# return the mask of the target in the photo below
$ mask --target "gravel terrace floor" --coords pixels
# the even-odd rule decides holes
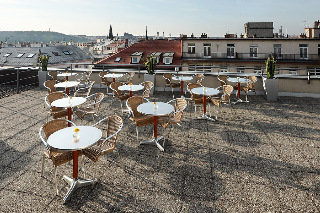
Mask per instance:
[[[44,98],[47,92],[34,89],[0,99],[1,134],[0,141],[0,212],[320,212],[320,99],[281,97],[277,103],[268,103],[263,96],[249,96],[251,103],[225,106],[220,110],[218,122],[197,119],[193,109],[189,104],[183,119],[183,125],[174,127],[164,132],[167,137],[165,152],[161,152],[156,146],[140,145],[136,138],[134,124],[124,115],[125,125],[118,138],[117,152],[101,157],[96,164],[86,160],[85,166],[88,178],[93,177],[99,181],[93,186],[78,189],[65,205],[62,199],[69,187],[61,176],[65,174],[72,176],[72,162],[58,167],[59,196],[54,196],[53,167],[50,161],[46,160],[44,178],[40,175],[42,154],[45,148],[38,136],[39,129],[46,120],[46,108],[44,108]],[[104,100],[100,113],[101,117],[120,112],[120,101],[111,102],[113,96],[107,96]],[[158,92],[149,100],[166,101],[171,99],[171,93]],[[152,127],[140,127],[140,139],[152,137]],[[91,116],[84,120],[74,117],[75,124],[93,124]]]

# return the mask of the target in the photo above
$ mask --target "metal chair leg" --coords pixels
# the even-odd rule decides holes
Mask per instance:
[[[58,191],[57,180],[56,176],[57,172],[57,166],[55,166],[54,169],[54,176],[55,186],[56,194],[57,196],[59,192]]]
[[[136,126],[136,130],[137,138],[137,142],[139,140],[138,137],[139,133],[138,130],[138,126]]]
[[[42,164],[41,175],[43,178],[44,166],[44,160],[45,156],[43,155],[42,160]]]

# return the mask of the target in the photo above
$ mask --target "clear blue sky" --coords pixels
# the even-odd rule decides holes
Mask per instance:
[[[46,31],[50,28],[53,31],[69,34],[107,35],[110,23],[112,25],[114,34],[118,33],[122,36],[125,31],[137,35],[144,35],[147,24],[149,35],[156,35],[156,32],[164,32],[167,37],[170,34],[176,36],[183,34],[199,36],[203,31],[210,36],[223,36],[226,32],[239,34],[244,32],[244,23],[254,21],[273,21],[276,32],[282,24],[285,33],[292,34],[299,34],[303,32],[305,25],[312,26],[314,21],[320,19],[320,0],[183,0],[88,0],[0,0],[0,18],[1,22],[0,27],[0,31],[9,30],[23,30]]]

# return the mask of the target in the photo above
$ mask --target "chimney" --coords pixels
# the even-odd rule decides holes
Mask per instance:
[[[163,39],[165,39],[164,32],[163,33]]]
[[[128,47],[128,39],[125,39],[125,48]]]
[[[159,32],[157,32],[157,36],[156,39],[159,39]]]

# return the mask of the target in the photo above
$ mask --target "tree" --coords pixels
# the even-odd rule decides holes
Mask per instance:
[[[109,33],[109,39],[112,40],[113,40],[114,36],[113,38],[112,26],[110,24]]]

